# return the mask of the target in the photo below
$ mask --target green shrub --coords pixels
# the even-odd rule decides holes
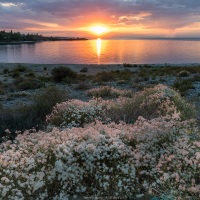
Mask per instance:
[[[124,63],[123,62],[123,66],[126,67],[133,67],[133,65],[132,64]]]
[[[19,72],[26,72],[27,71],[27,67],[20,64],[19,64],[11,71],[16,72],[16,71]]]
[[[91,89],[87,91],[87,95],[97,98],[101,97],[103,98],[107,97],[105,98],[115,98],[121,96],[131,97],[132,95],[132,91],[118,89],[113,87],[106,86],[102,86],[98,88]]]
[[[35,89],[39,88],[44,87],[44,82],[43,84],[40,80],[33,78],[19,78],[15,80],[14,83],[17,89],[24,90]]]
[[[174,88],[179,91],[181,95],[185,95],[188,90],[191,89],[195,89],[194,85],[193,84],[193,80],[191,79],[176,79],[173,84],[173,88]]]
[[[8,128],[11,132],[11,139],[12,139],[16,136],[15,131],[17,130],[21,130],[21,131],[35,127],[36,128],[43,128],[46,122],[45,119],[46,115],[50,113],[53,108],[56,104],[67,100],[68,99],[67,94],[67,92],[59,89],[55,87],[51,87],[47,89],[44,89],[41,93],[36,95],[33,97],[33,101],[31,104],[27,105],[22,105],[15,108],[1,109],[0,110],[0,141],[2,136],[4,136],[4,131]]]
[[[137,68],[139,66],[137,64],[133,64],[123,63],[123,66],[129,68],[127,67],[132,67]]]
[[[20,76],[20,72],[19,71],[15,71],[12,73],[12,77],[15,78],[19,77]]]
[[[91,87],[90,84],[89,84],[85,82],[82,82],[78,83],[75,87],[76,90],[86,90],[90,88]]]
[[[99,82],[105,82],[112,81],[121,80],[125,80],[129,81],[132,78],[133,74],[133,73],[128,70],[121,71],[117,70],[113,71],[106,72],[104,71],[96,74],[94,77],[94,81]]]
[[[190,76],[190,72],[186,71],[188,70],[185,70],[181,71],[177,74],[179,78],[180,77],[189,77]]]
[[[62,67],[57,67],[52,70],[51,73],[54,81],[57,82],[61,82],[65,79],[67,78],[74,79],[76,78],[76,73],[69,68],[65,67],[60,66]]]
[[[144,78],[140,77],[134,77],[133,82],[136,83],[140,83],[144,81]]]
[[[88,75],[84,74],[77,74],[77,80],[82,81],[89,81],[87,80],[91,81],[93,77],[93,75],[90,75],[86,74]]]
[[[85,72],[85,74],[88,70],[88,68],[87,67],[83,67],[80,71],[81,72]]]
[[[7,74],[11,71],[7,68],[5,68],[3,71],[4,74]]]
[[[52,81],[52,77],[50,76],[39,76],[38,79],[43,82],[51,82]]]
[[[143,68],[139,71],[138,75],[140,75],[138,76],[145,78],[143,77],[148,77],[149,75],[148,70]]]
[[[43,118],[45,118],[46,115],[50,113],[52,109],[56,104],[56,103],[60,103],[68,99],[67,92],[64,90],[59,89],[55,87],[50,87],[46,89],[45,88],[43,92],[34,96],[33,101],[33,105],[34,105],[37,112],[37,116]]]
[[[64,78],[62,82],[68,84],[76,83],[78,80],[67,76],[67,77]]]
[[[184,71],[186,71],[190,74],[195,74],[200,73],[200,66],[180,67],[182,66],[163,66],[159,67],[155,66],[156,67],[149,65],[144,65],[144,67],[140,68],[139,69],[139,75],[142,76],[166,76],[164,75],[177,76],[182,70],[185,73]]]
[[[148,64],[146,64],[145,63],[144,68],[152,68],[152,66]]]
[[[36,76],[34,72],[30,72],[24,75],[27,77],[35,77]]]
[[[106,82],[110,81],[115,80],[115,77],[113,73],[109,72],[99,72],[101,73],[97,73],[95,77],[95,81],[100,82]]]

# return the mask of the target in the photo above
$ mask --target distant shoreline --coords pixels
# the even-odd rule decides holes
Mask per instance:
[[[37,42],[35,41],[13,41],[9,42],[0,42],[0,45],[9,45],[22,44],[32,44]]]
[[[2,42],[0,40],[0,45],[9,45],[24,44],[32,44],[40,42],[48,42],[63,41],[82,41],[89,40],[85,38],[81,38],[75,39],[76,38],[72,39],[72,38],[70,39],[66,39],[52,40],[47,40],[33,41],[16,41]]]

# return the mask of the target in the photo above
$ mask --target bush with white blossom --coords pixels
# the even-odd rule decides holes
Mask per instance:
[[[56,200],[72,199],[78,197],[100,197],[104,199],[112,197],[115,198],[149,198],[159,196],[162,199],[175,199],[182,200],[191,198],[195,200],[200,199],[200,143],[199,130],[195,120],[191,118],[193,111],[189,113],[188,109],[193,107],[188,104],[174,91],[169,88],[162,85],[159,85],[151,89],[147,89],[139,94],[142,99],[134,102],[141,106],[137,109],[149,109],[151,105],[157,114],[147,119],[141,116],[132,124],[125,123],[125,120],[118,123],[105,123],[107,118],[110,118],[108,111],[114,108],[120,107],[120,102],[123,103],[124,98],[106,101],[101,99],[93,99],[88,102],[84,102],[77,100],[72,100],[58,104],[54,108],[51,114],[47,117],[47,121],[52,125],[59,126],[49,131],[42,131],[28,130],[21,134],[19,134],[13,142],[9,141],[0,144],[0,199],[4,200],[11,199],[16,200],[20,199],[41,200],[45,200],[49,199]]]
[[[157,117],[162,116],[172,115],[176,113],[179,113],[182,120],[193,118],[196,116],[194,107],[190,104],[178,93],[172,89],[164,85],[160,84],[152,88],[147,88],[140,92],[135,93],[132,98],[126,98],[122,97],[117,99],[116,104],[112,104],[111,108],[107,111],[107,116],[109,116],[111,120],[116,122],[123,121],[127,123],[134,123],[140,115],[147,119],[152,119]]]
[[[88,123],[94,122],[95,120],[99,120],[105,123],[111,121],[119,123],[119,121],[124,121],[127,123],[134,123],[140,115],[147,119],[150,119],[161,116],[174,115],[175,113],[180,114],[181,118],[185,120],[186,119],[195,117],[195,112],[193,106],[186,102],[178,93],[166,86],[162,85],[159,85],[152,88],[145,89],[144,91],[136,93],[133,97],[129,98],[125,97],[120,97],[114,100],[104,100],[100,98],[93,99],[87,102],[84,102],[80,100],[73,99],[56,105],[53,109],[52,113],[47,116],[46,120],[49,125],[60,127],[81,127]]]
[[[98,121],[83,128],[76,128],[60,130],[54,129],[48,133],[40,131],[36,133],[28,131],[18,135],[13,145],[9,141],[0,145],[0,177],[1,181],[0,186],[0,196],[4,199],[67,199],[74,195],[83,196],[110,196],[127,197],[136,194],[140,195],[146,193],[157,195],[160,188],[164,188],[175,196],[183,199],[190,196],[197,200],[200,196],[199,188],[200,166],[200,140],[193,140],[199,132],[192,120],[188,121],[180,121],[176,115],[171,118],[163,117],[147,121],[141,116],[134,125],[128,125],[124,123],[104,125]]]
[[[93,122],[96,120],[100,120],[101,121],[105,119],[105,112],[109,107],[111,103],[111,101],[106,101],[100,98],[96,99],[93,99],[88,102],[84,102],[80,100],[73,99],[56,105],[53,109],[52,113],[46,117],[46,121],[51,125],[57,126],[60,127],[69,127],[67,128],[75,127],[79,127],[84,125],[85,124]]]

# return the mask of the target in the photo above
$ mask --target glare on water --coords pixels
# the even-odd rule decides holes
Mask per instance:
[[[8,45],[0,45],[0,63],[32,63],[59,64],[63,63],[70,64],[107,64],[130,63],[145,63],[150,64],[155,63],[200,63],[200,40],[105,40],[99,38],[95,40],[79,41],[71,41],[39,42],[34,44]]]

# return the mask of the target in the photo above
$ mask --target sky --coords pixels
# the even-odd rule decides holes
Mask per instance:
[[[13,31],[25,33],[39,33],[43,35],[78,37],[94,38],[98,36],[90,29],[95,26],[101,26],[106,29],[105,33],[101,34],[101,37],[108,38],[146,38],[165,37],[169,38],[184,37],[200,37],[200,0],[7,0],[0,0],[0,30],[4,30],[8,31],[12,29]]]

